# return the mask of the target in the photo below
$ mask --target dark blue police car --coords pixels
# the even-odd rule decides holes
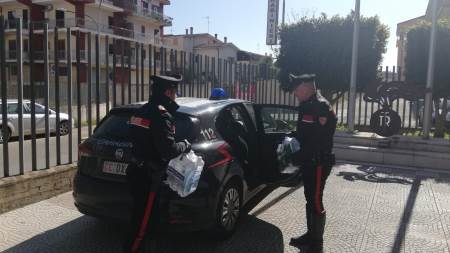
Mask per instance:
[[[263,189],[299,180],[299,170],[286,174],[280,173],[276,152],[277,146],[287,134],[294,130],[297,113],[295,108],[277,105],[260,105],[246,101],[233,99],[215,100],[192,98],[178,98],[177,103],[181,106],[174,116],[176,123],[176,136],[178,140],[187,139],[193,144],[192,149],[205,160],[205,166],[197,190],[185,198],[180,197],[164,184],[161,193],[160,215],[162,224],[167,224],[169,228],[194,230],[215,229],[223,235],[230,235],[235,229],[244,206]],[[79,147],[78,171],[75,177],[73,194],[76,206],[80,212],[91,216],[111,218],[130,219],[131,198],[126,181],[126,172],[131,160],[131,144],[129,140],[128,123],[131,116],[142,104],[134,104],[112,109],[102,120],[91,137],[84,141]]]

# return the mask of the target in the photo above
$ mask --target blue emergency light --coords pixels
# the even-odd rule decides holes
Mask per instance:
[[[217,100],[226,99],[227,97],[225,90],[222,88],[213,88],[211,91],[210,101],[211,100]]]

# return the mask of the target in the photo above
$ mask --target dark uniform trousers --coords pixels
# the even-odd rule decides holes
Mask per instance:
[[[175,123],[171,113],[174,113],[178,108],[178,104],[164,96],[161,98],[154,98],[153,101],[142,106],[130,120],[130,134],[133,145],[133,158],[135,162],[127,172],[127,176],[133,201],[132,220],[128,237],[124,245],[124,251],[133,253],[140,252],[142,245],[146,245],[146,241],[155,241],[158,231],[158,224],[160,219],[159,210],[159,191],[168,161],[187,151],[189,145],[185,142],[175,142]],[[145,252],[150,252],[150,251],[144,248]],[[150,248],[155,248],[153,244]],[[153,253],[155,249],[151,249]]]
[[[302,165],[304,189],[304,193],[306,201],[306,210],[308,231],[307,233],[312,242],[322,246],[325,221],[325,210],[322,199],[326,181],[334,164],[334,155],[332,154],[333,138],[336,126],[336,117],[329,104],[321,95],[315,94],[308,100],[300,104],[299,109],[299,117],[297,127],[297,137],[302,148],[296,158],[298,163]]]

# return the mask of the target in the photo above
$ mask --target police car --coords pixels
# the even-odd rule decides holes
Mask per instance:
[[[181,106],[175,115],[176,137],[177,141],[185,139],[189,140],[195,153],[203,158],[205,165],[196,191],[184,198],[180,197],[166,185],[162,184],[160,208],[160,217],[163,227],[176,230],[196,230],[213,229],[223,236],[232,235],[237,225],[244,206],[264,189],[298,181],[300,174],[299,170],[282,173],[277,160],[276,149],[286,135],[294,131],[297,114],[296,108],[277,105],[261,105],[242,100],[232,99],[216,99],[178,98],[176,102]],[[133,104],[111,110],[94,131],[93,135],[79,146],[78,170],[75,177],[73,194],[76,206],[80,212],[93,216],[107,218],[130,219],[132,202],[126,179],[126,170],[130,166],[132,145],[129,140],[128,124],[131,116],[142,104]]]

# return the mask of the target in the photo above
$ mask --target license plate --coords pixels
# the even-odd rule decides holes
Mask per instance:
[[[103,163],[103,167],[102,171],[105,173],[119,175],[126,175],[126,170],[128,166],[128,164],[124,163],[120,163],[114,162],[106,161]]]

